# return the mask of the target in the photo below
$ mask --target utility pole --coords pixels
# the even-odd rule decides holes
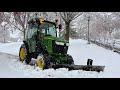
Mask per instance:
[[[90,44],[90,38],[89,35],[90,37],[89,32],[89,28],[90,16],[88,16],[88,43],[86,44]]]

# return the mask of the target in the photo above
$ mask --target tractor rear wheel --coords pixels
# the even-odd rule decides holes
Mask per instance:
[[[37,58],[37,66],[43,70],[46,69],[48,69],[50,64],[50,59],[48,55],[46,54],[39,54]]]
[[[19,51],[19,60],[22,62],[26,61],[24,62],[27,64],[29,64],[31,60],[31,58],[29,54],[28,55],[28,50],[25,44],[22,44]]]

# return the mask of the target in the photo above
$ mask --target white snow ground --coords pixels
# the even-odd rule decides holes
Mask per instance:
[[[41,70],[38,68],[34,66],[28,65],[23,64],[25,63],[21,63],[18,59],[19,51],[20,45],[21,47],[22,42],[6,43],[7,44],[0,43],[0,77],[9,78],[45,78],[120,78],[120,55],[116,53],[93,44],[87,44],[87,41],[79,39],[77,40],[70,40],[70,46],[68,52],[70,54],[73,56],[75,63],[75,64],[79,65],[81,64],[85,66],[88,58],[93,59],[93,65],[104,65],[105,67],[104,72],[96,73],[98,72],[85,71],[79,70],[67,71],[69,70],[65,68],[57,69],[58,70],[51,69],[45,70]]]

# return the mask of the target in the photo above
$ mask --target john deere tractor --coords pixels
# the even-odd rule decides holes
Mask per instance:
[[[58,68],[62,68],[64,67],[68,68],[72,70],[72,69],[76,70],[77,69],[87,70],[91,70],[95,71],[97,69],[93,69],[97,67],[98,72],[99,71],[103,70],[104,67],[95,66],[95,67],[91,65],[74,65],[74,63],[73,59],[71,55],[67,54],[69,43],[67,40],[62,39],[58,37],[57,33],[57,29],[61,29],[62,27],[61,25],[57,25],[56,22],[52,22],[45,20],[42,18],[33,18],[35,19],[31,19],[28,23],[28,28],[26,37],[23,41],[23,43],[20,48],[19,53],[19,59],[22,63],[23,61],[27,64],[29,64],[32,58],[36,59],[37,61],[37,66],[42,69],[54,68],[54,69]]]
[[[56,23],[44,20],[43,18],[37,18],[30,20],[28,23],[28,28],[26,38],[22,41],[25,42],[21,45],[20,49],[19,54],[20,61],[25,61],[28,65],[33,57],[34,58],[37,59],[37,63],[38,67],[43,68],[41,69],[46,69],[50,67],[51,65],[59,63],[57,64],[72,64],[74,63],[73,58],[69,55],[67,54],[69,42],[60,38],[57,37],[57,31],[56,29],[58,28],[56,24]],[[61,27],[59,24],[59,29],[61,29]]]

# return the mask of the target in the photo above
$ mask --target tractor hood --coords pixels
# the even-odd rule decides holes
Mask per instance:
[[[58,37],[46,36],[45,35],[44,39],[53,40],[57,41],[58,42],[70,43],[66,40],[62,39]]]

